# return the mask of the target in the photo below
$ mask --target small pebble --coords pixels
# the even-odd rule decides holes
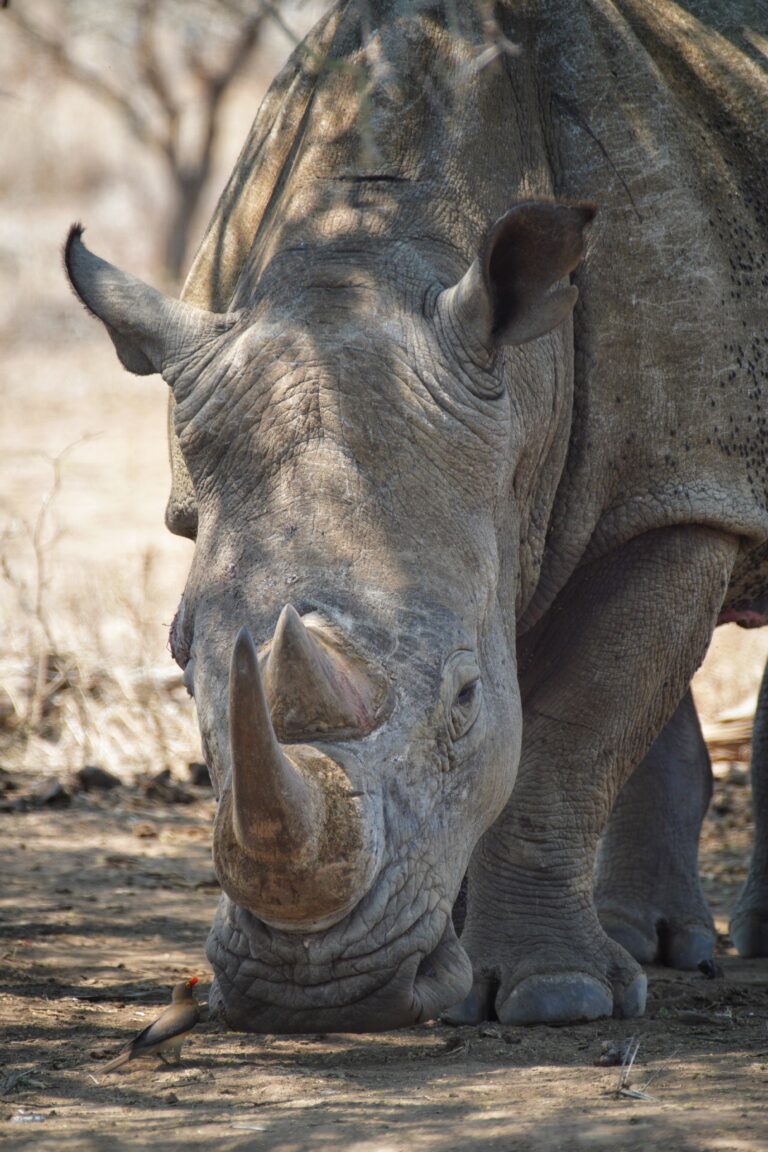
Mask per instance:
[[[602,1066],[607,1067],[623,1065],[627,1057],[632,1041],[631,1039],[624,1041],[603,1041],[601,1044],[601,1052],[594,1062],[595,1066]]]

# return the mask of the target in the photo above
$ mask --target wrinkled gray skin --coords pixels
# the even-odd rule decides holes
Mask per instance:
[[[729,928],[731,937],[740,955],[747,957],[768,957],[768,664],[763,675],[756,711],[752,739],[751,779],[754,828],[752,853],[747,878],[731,915]]]
[[[458,26],[437,3],[348,2],[332,10],[308,55],[294,57],[259,117],[202,248],[180,306],[94,258],[73,235],[67,265],[78,294],[105,323],[124,364],[136,372],[160,371],[173,390],[174,489],[167,521],[197,539],[192,570],[173,632],[173,651],[188,673],[219,801],[213,851],[224,892],[208,947],[217,978],[212,998],[233,1026],[264,1031],[377,1029],[407,1024],[450,1008],[454,1020],[557,1021],[642,1013],[646,981],[636,961],[601,929],[591,894],[595,848],[617,794],[683,696],[724,604],[746,605],[767,584],[754,550],[768,537],[764,435],[766,211],[764,197],[768,86],[751,33],[768,34],[759,4],[723,4],[569,0],[498,5],[505,35],[522,50],[474,67],[487,39],[465,4]],[[300,715],[297,684],[338,714],[351,715],[350,666],[363,687],[388,684],[388,706],[346,733]],[[468,864],[468,912],[460,944],[451,928],[451,907]],[[592,200],[600,206],[585,259],[579,262]],[[290,683],[278,669],[303,668]]]
[[[713,922],[698,877],[698,845],[701,825],[711,797],[712,785],[710,760],[689,691],[640,766],[629,779],[618,798],[600,846],[595,893],[600,920],[607,933],[642,963],[663,963],[676,968],[693,969],[712,956],[716,936]],[[748,876],[731,915],[730,934],[739,954],[745,957],[768,957],[768,670],[766,666],[758,700],[753,731],[751,771],[753,800],[754,838]]]

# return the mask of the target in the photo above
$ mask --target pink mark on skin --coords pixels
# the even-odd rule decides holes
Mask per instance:
[[[740,626],[746,628],[755,628],[765,626],[768,622],[768,616],[764,613],[753,610],[726,609],[718,617],[717,624],[735,623]]]

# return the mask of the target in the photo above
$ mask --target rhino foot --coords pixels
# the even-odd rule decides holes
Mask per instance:
[[[556,1023],[588,1021],[611,1015],[623,1018],[643,1015],[645,1008],[647,981],[644,973],[638,973],[629,984],[615,992],[596,979],[583,973],[569,973],[561,975],[532,976],[521,982],[497,1009],[500,1022],[513,1024]]]
[[[716,938],[715,930],[707,908],[703,903],[696,916],[691,915],[690,909],[680,915],[659,913],[651,907],[640,905],[634,909],[625,901],[621,909],[601,906],[599,910],[601,924],[610,938],[620,945],[641,964],[659,963],[678,970],[695,970],[701,962],[712,959]]]
[[[510,949],[505,961],[488,962],[499,944],[487,951],[470,940],[464,942],[475,957],[484,956],[482,964],[475,960],[475,970],[480,972],[468,997],[444,1014],[443,1019],[450,1024],[476,1024],[488,1019],[496,1019],[505,1024],[554,1024],[583,1022],[611,1016],[622,1018],[641,1016],[645,1010],[647,982],[645,975],[628,953],[600,933],[602,943],[593,936],[590,946],[578,960],[571,954],[571,964],[566,967],[567,955],[555,940],[537,964],[535,949],[516,946]],[[562,969],[552,959],[561,951]],[[512,960],[515,954],[522,958],[516,963]]]
[[[768,957],[768,907],[764,898],[759,900],[751,897],[749,888],[745,887],[742,891],[730,920],[729,930],[732,941],[740,956],[745,958]]]
[[[552,974],[526,977],[504,1001],[494,1003],[493,983],[480,981],[467,998],[444,1014],[443,1021],[455,1025],[476,1024],[488,1019],[497,1019],[504,1024],[547,1024],[584,1022],[606,1017],[631,1018],[644,1015],[648,980],[642,971],[616,993],[595,978],[583,973]]]

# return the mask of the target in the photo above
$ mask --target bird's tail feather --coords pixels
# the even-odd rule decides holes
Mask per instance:
[[[101,1071],[105,1073],[114,1071],[129,1061],[132,1054],[130,1048],[120,1054],[108,1063],[102,1067]]]

